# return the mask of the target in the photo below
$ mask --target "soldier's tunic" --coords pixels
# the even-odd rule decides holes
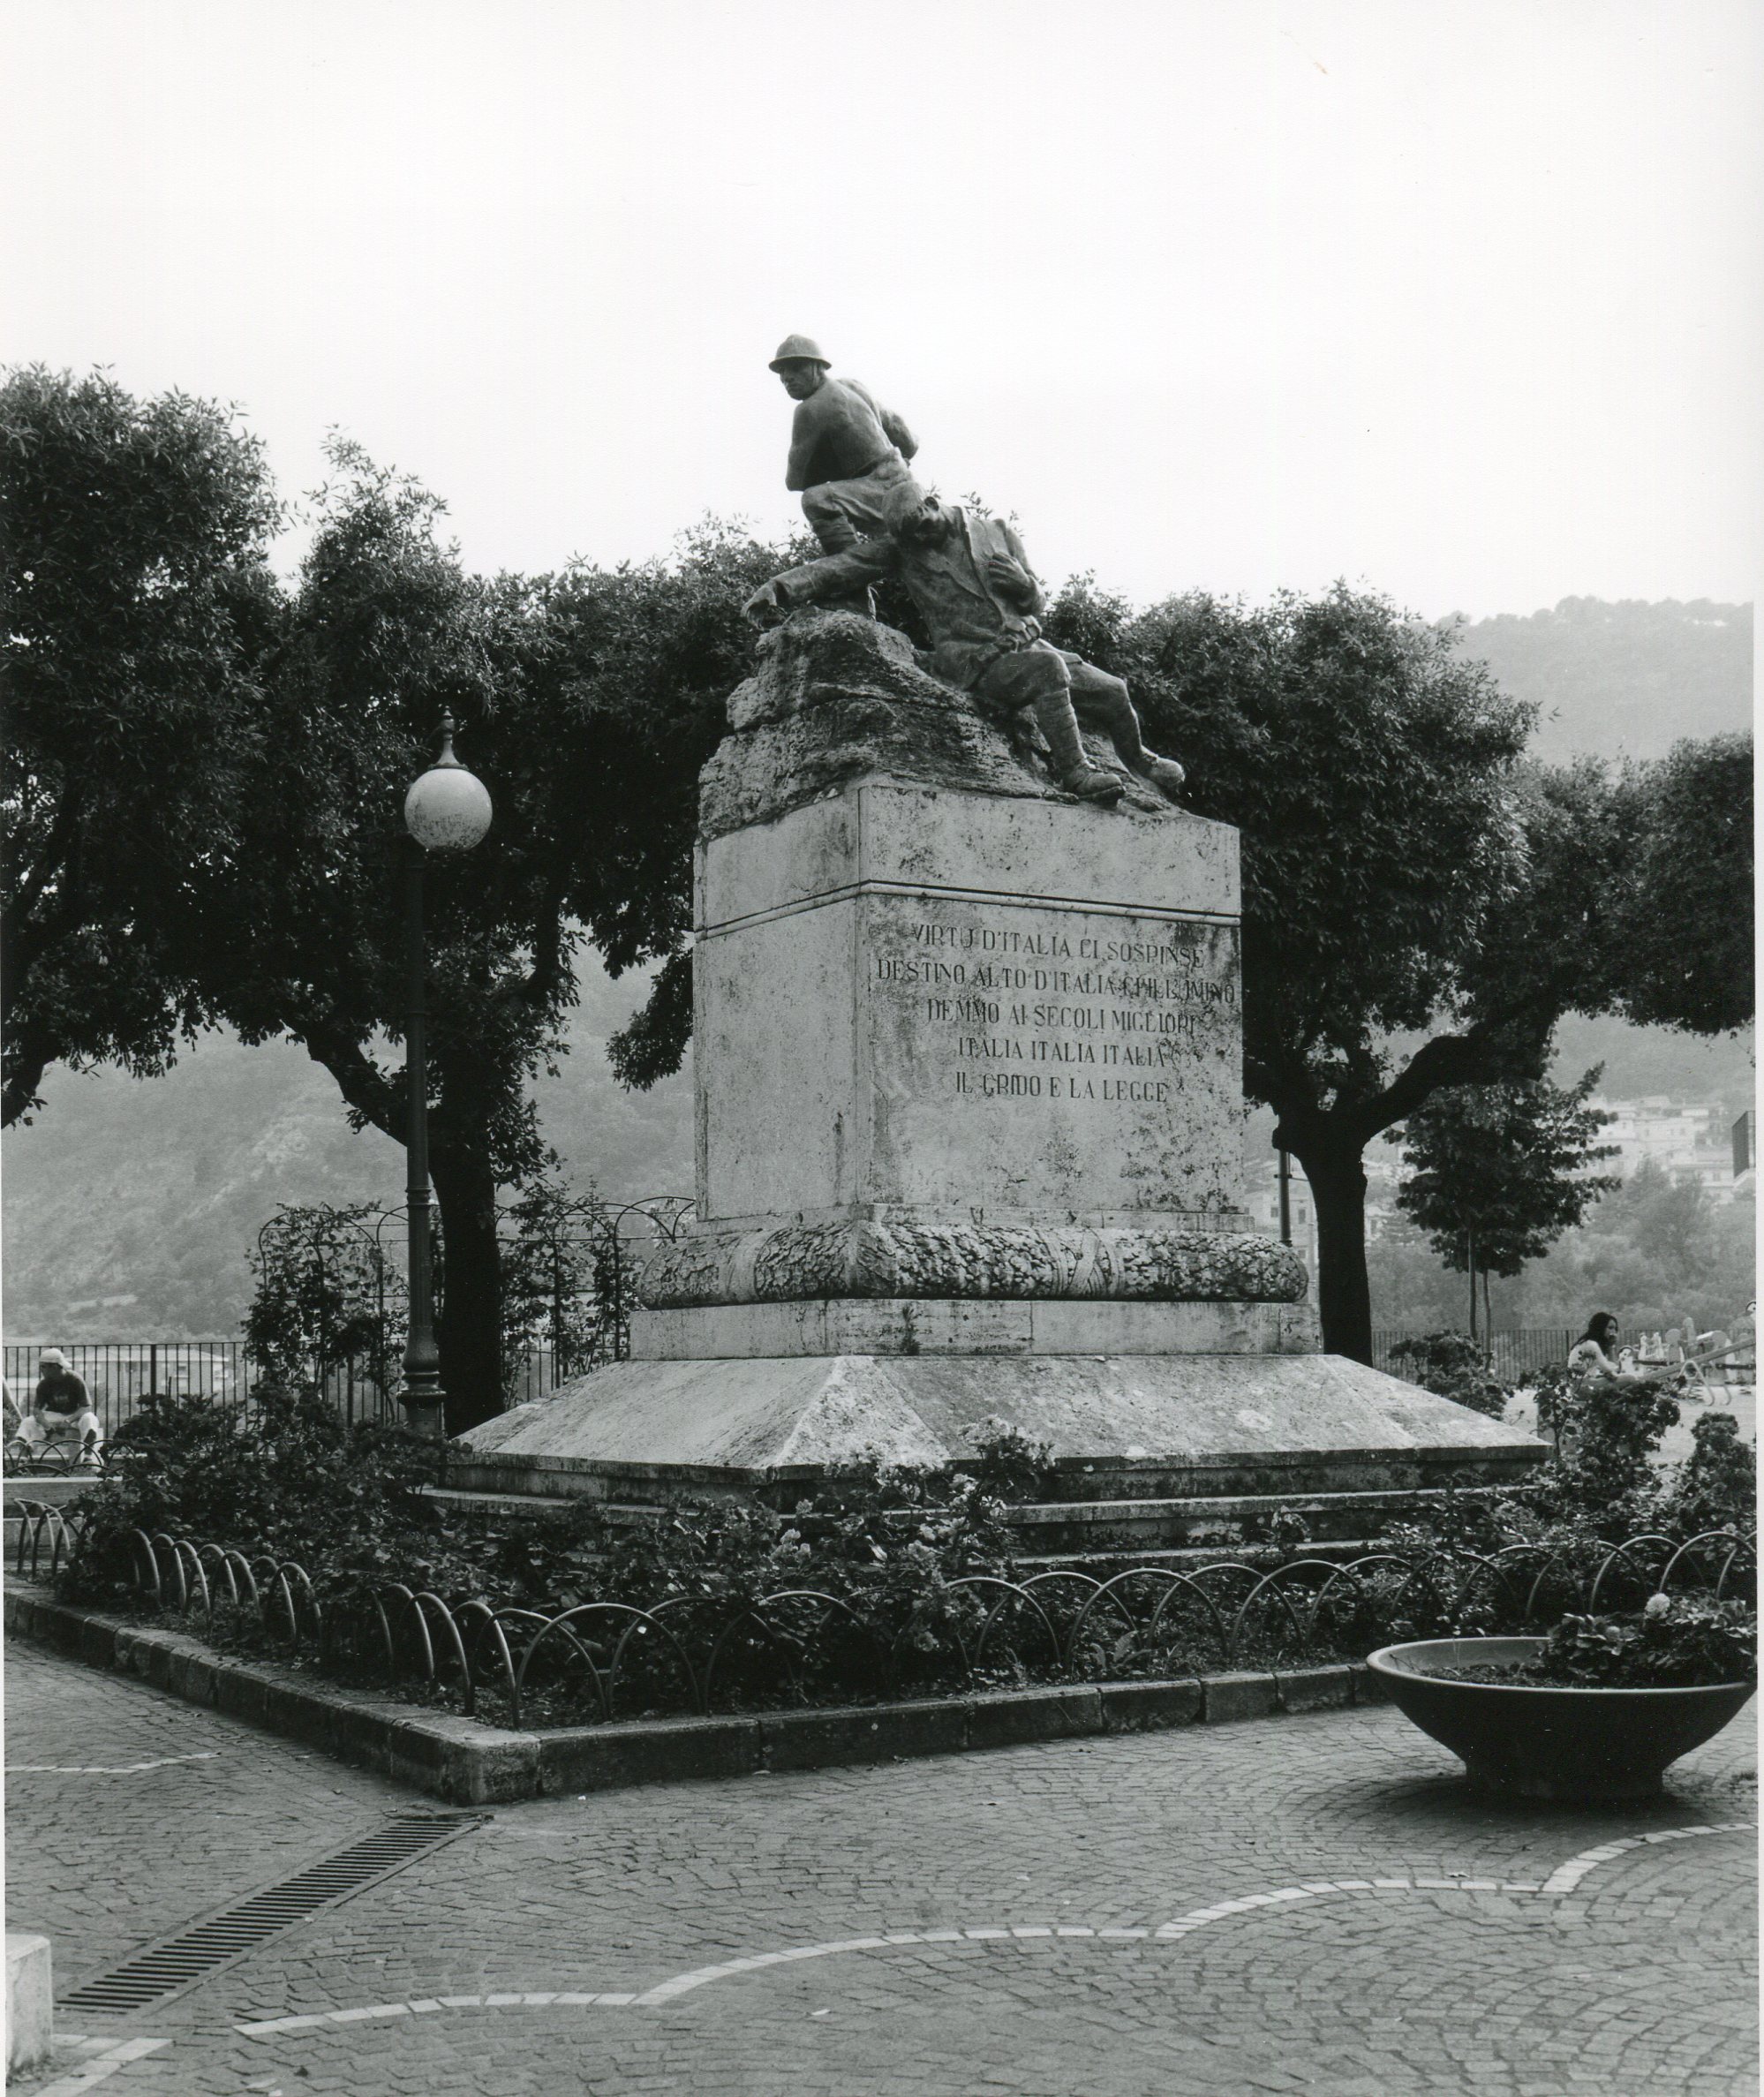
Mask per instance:
[[[916,455],[917,442],[901,419],[878,404],[861,381],[828,375],[813,394],[796,404],[786,479],[787,488],[802,493],[803,511],[823,547],[829,554],[847,552],[864,537],[882,533],[888,494],[908,477],[906,462]]]

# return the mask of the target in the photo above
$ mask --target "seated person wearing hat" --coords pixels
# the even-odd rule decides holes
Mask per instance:
[[[54,1441],[78,1440],[83,1463],[96,1465],[102,1425],[91,1406],[85,1381],[68,1368],[63,1353],[57,1347],[44,1348],[39,1359],[39,1376],[29,1414],[21,1421],[17,1437],[34,1452]]]
[[[802,494],[803,512],[826,554],[848,552],[864,536],[878,536],[885,531],[885,507],[890,491],[907,477],[906,463],[916,455],[917,441],[901,417],[880,405],[861,381],[831,378],[829,362],[811,337],[789,336],[769,365],[796,404],[786,476],[786,488]]]

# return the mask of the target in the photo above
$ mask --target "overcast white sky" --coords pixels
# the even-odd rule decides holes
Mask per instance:
[[[1255,596],[1350,576],[1423,613],[1529,611],[1568,595],[1751,598],[1760,564],[1764,456],[1764,10],[1748,0],[7,0],[0,359],[111,367],[138,392],[176,387],[238,402],[289,494],[314,484],[332,424],[442,494],[470,563],[530,570],[655,553],[706,509],[781,532],[795,513],[780,484],[789,406],[765,363],[786,330],[807,330],[916,427],[926,478],[1017,513],[1036,564],[1052,577],[1082,568],[1141,600],[1192,586]]]

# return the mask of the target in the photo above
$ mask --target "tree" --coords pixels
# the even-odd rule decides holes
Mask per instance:
[[[1326,1346],[1363,1361],[1371,1356],[1362,1156],[1366,1144],[1448,1087],[1537,1081],[1561,1015],[1618,1008],[1632,977],[1628,914],[1648,908],[1635,870],[1644,854],[1679,834],[1682,803],[1635,789],[1643,769],[1619,786],[1595,760],[1549,768],[1520,761],[1535,709],[1504,697],[1482,668],[1456,654],[1451,631],[1405,619],[1384,600],[1338,588],[1315,602],[1285,595],[1257,612],[1191,595],[1137,615],[1082,579],[1064,592],[1049,624],[1053,637],[1129,680],[1156,741],[1190,765],[1189,806],[1238,826],[1243,837],[1245,1080],[1249,1097],[1276,1108],[1275,1143],[1300,1158],[1317,1205],[1320,1308]],[[1706,1026],[1707,1009],[1666,1000],[1677,1024]]]
[[[1063,593],[1051,623],[1054,637],[1127,678],[1160,747],[1174,750],[1190,767],[1189,805],[1242,832],[1245,1084],[1250,1097],[1276,1108],[1275,1143],[1300,1158],[1317,1206],[1320,1307],[1326,1346],[1364,1361],[1370,1358],[1370,1309],[1364,1248],[1364,1147],[1442,1086],[1537,1075],[1553,1012],[1525,1027],[1477,1009],[1471,983],[1496,910],[1510,909],[1534,879],[1519,762],[1534,711],[1501,695],[1480,668],[1456,656],[1448,633],[1402,617],[1385,600],[1338,587],[1319,600],[1285,596],[1256,611],[1191,595],[1139,615],[1082,582]]]
[[[614,974],[677,951],[690,925],[690,851],[698,770],[721,735],[724,699],[747,667],[739,603],[779,554],[709,529],[686,540],[674,562],[487,583],[468,576],[438,535],[442,506],[423,488],[337,444],[335,482],[318,496],[319,528],[288,615],[286,642],[266,683],[265,730],[233,853],[206,886],[209,996],[248,1042],[290,1037],[332,1073],[354,1120],[403,1140],[407,1107],[402,1058],[404,986],[398,872],[406,850],[399,812],[404,784],[433,755],[434,726],[444,707],[456,716],[461,754],[489,785],[497,811],[487,840],[459,863],[433,862],[428,873],[431,1165],[449,1258],[438,1330],[449,1431],[458,1432],[501,1409],[503,1313],[498,1190],[529,1187],[554,1164],[538,1132],[529,1087],[562,1054],[561,1022],[575,998],[575,955],[592,939]]]
[[[1621,1184],[1620,1178],[1588,1172],[1594,1162],[1617,1155],[1615,1147],[1598,1143],[1598,1132],[1612,1117],[1586,1105],[1602,1074],[1594,1068],[1566,1091],[1544,1082],[1446,1090],[1435,1094],[1408,1120],[1405,1160],[1411,1169],[1396,1201],[1430,1236],[1434,1248],[1447,1266],[1470,1277],[1470,1337],[1477,1334],[1477,1281],[1482,1277],[1485,1302],[1489,1274],[1515,1275],[1581,1218],[1599,1196]]]
[[[1750,736],[1732,734],[1676,744],[1664,759],[1627,770],[1621,788],[1637,844],[1617,907],[1616,938],[1623,955],[1620,1001],[1625,1016],[1639,1023],[1656,1022],[1705,1034],[1732,1030],[1752,1018],[1754,1004],[1755,939],[1752,802],[1753,751]]]
[[[49,1063],[117,1061],[139,1075],[158,1072],[210,1010],[194,964],[199,871],[231,841],[240,777],[256,746],[260,663],[275,641],[280,607],[266,547],[280,514],[258,442],[239,431],[228,410],[174,393],[139,402],[102,373],[79,380],[34,366],[12,373],[0,389],[0,567],[9,729],[0,783],[7,834],[0,888],[0,992],[7,1017],[2,1117],[8,1126],[30,1113]]]

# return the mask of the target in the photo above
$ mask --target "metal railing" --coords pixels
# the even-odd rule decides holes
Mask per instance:
[[[690,1197],[665,1195],[607,1203],[590,1196],[570,1205],[555,1234],[558,1258],[540,1263],[557,1277],[555,1288],[537,1306],[533,1329],[511,1349],[504,1376],[509,1402],[544,1397],[566,1379],[628,1355],[629,1317],[638,1302],[634,1284],[651,1245],[676,1236],[693,1213]],[[249,1418],[259,1384],[268,1379],[239,1337],[170,1340],[56,1340],[71,1369],[82,1378],[106,1439],[129,1419],[147,1394],[196,1397],[216,1403],[240,1403]],[[402,1378],[403,1331],[388,1324],[388,1310],[403,1285],[396,1268],[403,1211],[374,1208],[347,1220],[363,1247],[373,1274],[374,1323],[389,1336],[379,1360],[366,1351],[334,1361],[319,1379],[323,1392],[349,1421],[402,1422],[396,1390]],[[45,1339],[7,1341],[3,1349],[6,1397],[21,1417],[29,1411]],[[265,1224],[260,1241],[283,1224],[285,1214]]]
[[[200,1398],[217,1404],[240,1404],[249,1419],[265,1372],[248,1356],[244,1341],[233,1339],[170,1342],[65,1341],[58,1343],[69,1368],[84,1382],[105,1439],[114,1435],[149,1394]],[[366,1358],[351,1358],[326,1369],[320,1387],[349,1422],[403,1422],[396,1392],[384,1389]],[[599,1362],[582,1362],[577,1349],[561,1354],[550,1346],[536,1345],[516,1354],[507,1379],[513,1402],[546,1396],[562,1382]],[[45,1341],[5,1342],[3,1366],[7,1395],[21,1418],[29,1411]],[[8,1439],[16,1429],[8,1416]],[[623,1359],[622,1349],[607,1359]]]
[[[955,1577],[940,1590],[936,1618],[800,1587],[750,1599],[673,1595],[646,1609],[607,1599],[539,1610],[476,1597],[452,1602],[401,1582],[367,1584],[323,1601],[302,1564],[216,1543],[134,1529],[128,1537],[133,1591],[146,1608],[213,1618],[218,1606],[251,1617],[273,1648],[305,1651],[334,1673],[421,1684],[483,1716],[482,1692],[515,1727],[584,1709],[600,1722],[615,1717],[621,1696],[646,1715],[841,1696],[896,1697],[942,1682],[1029,1674],[1069,1681],[1231,1670],[1248,1661],[1274,1667],[1363,1654],[1389,1636],[1539,1629],[1571,1610],[1634,1608],[1649,1595],[1690,1588],[1749,1598],[1756,1570],[1756,1537],[1722,1528],[1683,1539],[1651,1533],[1589,1548],[1520,1542],[1486,1554],[1459,1547],[1373,1550],[1349,1563],[1295,1557],[1270,1566],[1234,1558],[1189,1570],[1141,1565],[1104,1579],[1071,1569],[1017,1580],[984,1573]],[[16,1571],[53,1578],[75,1542],[84,1511],[26,1502],[17,1511]]]
[[[1478,1335],[1490,1354],[1492,1372],[1504,1381],[1517,1383],[1530,1375],[1564,1362],[1571,1349],[1581,1336],[1582,1328],[1498,1329],[1491,1335]],[[1402,1377],[1412,1366],[1391,1358],[1393,1346],[1440,1329],[1418,1326],[1375,1329],[1372,1335],[1374,1366]],[[1715,1380],[1747,1381],[1755,1371],[1755,1346],[1749,1341],[1732,1349],[1733,1374]],[[1633,1351],[1648,1366],[1665,1366],[1653,1363],[1644,1344],[1650,1336],[1639,1329],[1621,1331],[1616,1347]]]

